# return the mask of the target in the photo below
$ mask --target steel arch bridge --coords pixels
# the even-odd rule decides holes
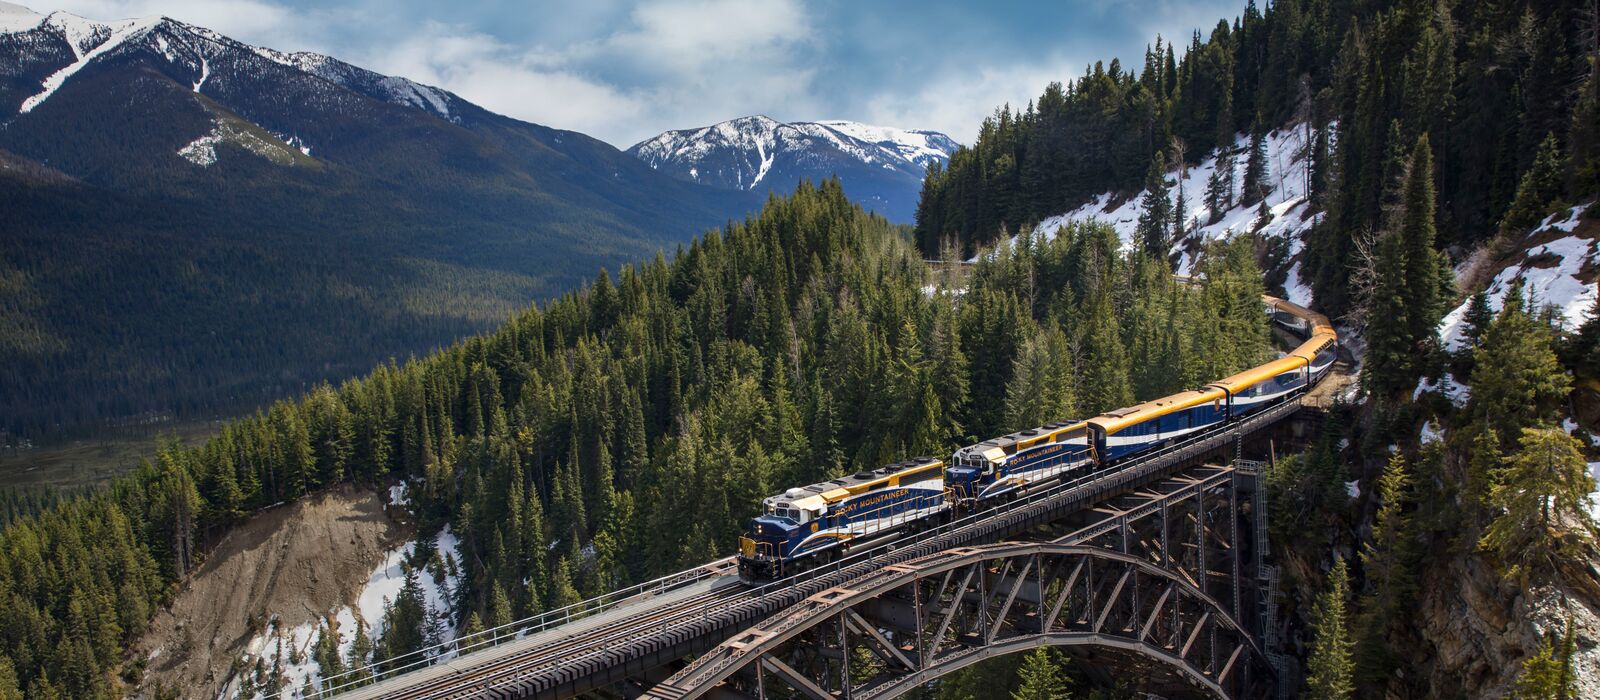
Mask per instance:
[[[1256,616],[1272,603],[1259,595],[1270,573],[1255,554],[1264,525],[1250,508],[1240,509],[1237,468],[1207,468],[1099,509],[1096,523],[1046,542],[1009,543],[952,549],[881,569],[844,585],[825,590],[729,639],[643,696],[665,700],[705,696],[727,697],[888,698],[982,659],[1049,645],[1121,673],[1106,680],[1133,678],[1141,690],[1170,697],[1266,698],[1279,686],[1273,657],[1261,645],[1257,634],[1274,623]],[[1258,473],[1248,465],[1242,476],[1253,479]]]

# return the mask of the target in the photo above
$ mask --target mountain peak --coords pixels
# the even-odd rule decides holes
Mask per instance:
[[[628,152],[674,177],[715,187],[744,191],[770,190],[787,191],[804,177],[815,181],[837,175],[853,199],[898,222],[911,220],[925,171],[933,162],[945,162],[958,144],[939,132],[867,125],[843,120],[785,123],[757,113],[704,127],[670,131],[634,145]]]

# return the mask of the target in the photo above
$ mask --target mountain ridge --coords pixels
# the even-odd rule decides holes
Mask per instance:
[[[0,279],[23,280],[30,303],[0,309],[0,327],[29,329],[17,343],[0,344],[0,431],[42,438],[129,416],[202,417],[249,407],[392,357],[419,353],[491,327],[516,308],[579,286],[597,269],[647,258],[758,205],[757,196],[677,181],[592,136],[500,116],[442,89],[371,71],[329,56],[251,46],[211,30],[162,17],[99,23],[64,13],[40,14],[13,5],[0,7],[0,199],[11,225],[0,243]]]
[[[784,191],[803,178],[816,181],[837,175],[852,199],[896,222],[911,222],[926,170],[933,163],[945,164],[958,145],[946,135],[933,131],[876,126],[841,120],[780,122],[765,115],[751,115],[696,128],[671,130],[631,146],[626,151],[649,165],[678,179],[735,191]]]

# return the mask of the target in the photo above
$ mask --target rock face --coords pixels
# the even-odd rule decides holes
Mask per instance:
[[[1425,578],[1433,583],[1423,587],[1416,613],[1415,629],[1423,641],[1412,666],[1402,672],[1422,675],[1421,680],[1406,679],[1427,688],[1427,697],[1505,698],[1525,659],[1536,653],[1547,636],[1564,634],[1569,619],[1577,631],[1577,650],[1573,661],[1579,698],[1600,697],[1600,620],[1594,596],[1589,590],[1600,575],[1592,558],[1587,564],[1587,571],[1574,572],[1592,583],[1574,588],[1563,583],[1539,583],[1524,591],[1514,582],[1505,581],[1478,555],[1453,557],[1448,564]]]

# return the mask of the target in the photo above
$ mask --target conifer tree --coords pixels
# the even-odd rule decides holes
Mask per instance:
[[[1371,683],[1379,683],[1391,673],[1394,661],[1387,639],[1389,631],[1404,615],[1415,593],[1415,580],[1411,569],[1416,555],[1410,519],[1402,507],[1412,483],[1406,460],[1401,454],[1394,454],[1380,477],[1378,487],[1379,509],[1373,520],[1371,540],[1362,548],[1361,559],[1370,591],[1363,599],[1360,616],[1359,660],[1362,678]]]
[[[1233,207],[1235,176],[1234,171],[1235,167],[1230,143],[1223,143],[1218,150],[1213,171],[1207,182],[1206,204],[1210,212],[1208,223],[1214,224],[1220,221],[1225,213]]]
[[[1141,210],[1136,235],[1144,251],[1153,258],[1165,260],[1170,253],[1171,241],[1169,237],[1172,213],[1169,189],[1166,183],[1164,157],[1163,152],[1159,151],[1152,157],[1145,183],[1145,193],[1141,201]]]
[[[496,641],[509,637],[512,632],[505,627],[510,625],[513,621],[510,601],[503,587],[497,581],[492,584],[487,613],[487,622],[480,624],[480,629],[495,629],[494,636]],[[482,627],[484,623],[487,627]]]
[[[484,641],[476,638],[487,629],[481,617],[477,611],[472,611],[468,616],[466,623],[463,627],[459,636],[462,641],[461,646],[463,651],[467,651],[470,647]]]
[[[1595,300],[1591,305],[1587,317],[1580,325],[1576,332],[1569,337],[1563,345],[1562,361],[1577,377],[1592,378],[1600,377],[1600,295]]]
[[[1093,291],[1083,307],[1076,325],[1079,337],[1081,362],[1078,366],[1078,384],[1079,406],[1085,414],[1093,414],[1132,403],[1132,394],[1125,347],[1122,342],[1109,289],[1101,288]],[[1109,283],[1103,283],[1098,287],[1110,287]]]
[[[1472,394],[1467,407],[1467,413],[1498,430],[1501,444],[1512,444],[1520,439],[1522,429],[1541,423],[1552,422],[1570,388],[1570,380],[1562,369],[1553,349],[1551,328],[1532,316],[1523,299],[1520,283],[1516,283],[1505,295],[1500,313],[1484,334],[1480,347],[1474,352],[1476,364],[1472,376]]]
[[[1596,525],[1586,506],[1594,485],[1578,441],[1558,427],[1523,428],[1516,453],[1504,459],[1504,468],[1497,474],[1490,492],[1490,503],[1499,512],[1484,532],[1479,546],[1495,554],[1508,576],[1519,577],[1550,570],[1558,557],[1571,556],[1575,550],[1574,541],[1562,533],[1568,523],[1576,525],[1582,538],[1595,531]]]
[[[1270,173],[1265,135],[1259,124],[1253,130],[1240,197],[1240,203],[1246,206],[1253,205],[1263,200],[1270,188]]]
[[[1315,635],[1307,665],[1307,698],[1314,700],[1347,700],[1354,695],[1354,667],[1352,659],[1352,642],[1347,622],[1346,599],[1348,592],[1348,574],[1344,561],[1338,558],[1329,574],[1326,590],[1317,597],[1313,610],[1312,624]]]
[[[1549,213],[1550,205],[1561,195],[1564,175],[1566,167],[1557,139],[1553,133],[1547,135],[1539,147],[1533,162],[1519,183],[1515,196],[1501,223],[1502,230],[1521,231],[1537,226]]]
[[[1039,647],[1027,655],[1018,671],[1020,686],[1011,694],[1012,700],[1066,700],[1071,697],[1066,680],[1062,677],[1060,663],[1049,647]]]
[[[549,609],[556,610],[581,602],[581,597],[573,584],[571,572],[567,559],[563,558],[558,561],[552,576]]]
[[[1403,212],[1399,232],[1403,242],[1406,280],[1404,294],[1411,307],[1409,334],[1415,347],[1414,354],[1420,355],[1433,352],[1437,344],[1437,327],[1453,294],[1453,272],[1446,257],[1435,249],[1436,229],[1436,207],[1432,150],[1427,133],[1417,139],[1408,163],[1403,195]],[[1421,374],[1422,366],[1413,367],[1413,374]]]
[[[23,700],[23,696],[14,666],[10,658],[0,654],[0,700]]]
[[[1535,654],[1525,659],[1511,689],[1510,696],[1514,700],[1567,700],[1573,697],[1573,683],[1569,673],[1571,658],[1567,645],[1574,635],[1569,631],[1565,636],[1562,649],[1558,651],[1551,637],[1546,637]]]
[[[1469,305],[1463,317],[1463,336],[1468,341],[1466,348],[1469,352],[1479,346],[1485,333],[1494,319],[1494,313],[1490,305],[1488,292],[1480,290],[1469,297]]]
[[[1073,380],[1074,368],[1066,336],[1052,324],[1032,334],[1024,341],[1015,361],[1011,380],[1006,391],[1006,423],[1013,430],[1039,426],[1047,422],[1067,419],[1076,413]]]

